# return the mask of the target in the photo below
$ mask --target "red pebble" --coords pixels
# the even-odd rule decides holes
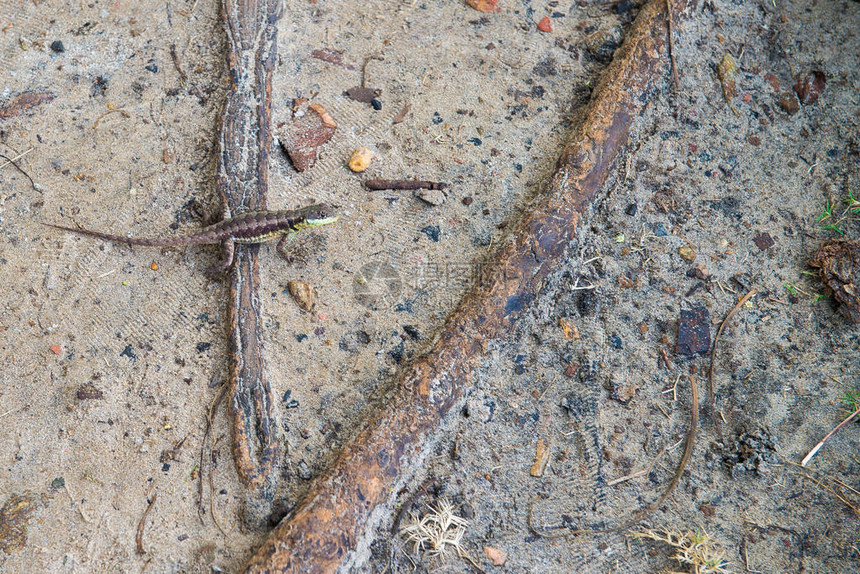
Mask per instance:
[[[548,33],[552,33],[552,28],[551,23],[549,17],[544,16],[537,25],[537,27],[540,31]]]

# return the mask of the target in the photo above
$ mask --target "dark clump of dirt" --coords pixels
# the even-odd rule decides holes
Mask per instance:
[[[754,432],[750,432],[746,428],[742,428],[733,442],[722,449],[722,463],[730,472],[734,480],[744,474],[751,472],[759,476],[769,474],[769,465],[775,465],[779,462],[776,455],[776,442],[767,429],[759,429]]]

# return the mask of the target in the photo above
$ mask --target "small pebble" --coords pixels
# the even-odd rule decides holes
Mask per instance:
[[[349,169],[356,173],[365,171],[368,167],[372,159],[372,155],[369,149],[365,147],[363,147],[354,151],[349,161]]]
[[[308,312],[313,308],[315,301],[315,295],[313,287],[309,284],[305,282],[296,280],[290,280],[287,285],[289,292],[302,310]]]
[[[146,66],[145,65],[145,69],[153,73],[157,73],[158,71],[158,66],[155,64],[150,64]]]
[[[297,473],[299,477],[304,480],[310,480],[313,475],[311,470],[307,463],[302,459],[298,464]]]
[[[507,559],[507,556],[505,552],[497,548],[489,546],[484,546],[483,549],[488,558],[491,560],[494,566],[500,566],[504,565]]]
[[[683,246],[678,248],[678,254],[687,262],[692,264],[695,260],[697,255],[695,250],[688,246]]]
[[[418,191],[417,196],[423,201],[431,205],[436,206],[442,205],[445,201],[446,197],[443,191],[437,189],[435,190],[429,190],[423,189]]]
[[[430,225],[420,229],[420,232],[425,234],[434,242],[438,242],[440,237],[440,227],[436,225]]]
[[[379,111],[380,109],[381,111],[383,106],[381,101],[377,99],[373,98],[370,103],[373,108],[373,109]]]
[[[473,203],[473,199],[471,196],[467,196],[468,197],[464,197],[462,200],[463,205],[468,206],[469,206]]]
[[[56,40],[51,43],[50,47],[53,52],[57,53],[61,53],[65,52],[65,48],[63,42],[59,40]]]

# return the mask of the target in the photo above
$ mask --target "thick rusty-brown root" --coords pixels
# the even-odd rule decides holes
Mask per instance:
[[[271,146],[271,76],[277,53],[277,21],[281,13],[281,0],[224,0],[223,13],[228,39],[228,66],[233,83],[227,97],[222,117],[217,184],[226,215],[265,209],[268,179],[268,157]],[[257,246],[238,249],[230,278],[229,321],[230,341],[228,365],[229,407],[233,423],[233,453],[239,479],[249,487],[257,487],[266,482],[277,459],[279,447],[275,437],[270,386],[266,378],[261,335],[261,309],[258,291]]]
[[[405,372],[394,400],[346,447],[330,470],[314,484],[293,515],[283,521],[246,565],[245,572],[334,572],[366,559],[373,528],[384,516],[399,489],[423,467],[432,446],[427,439],[468,390],[470,373],[478,364],[488,343],[509,333],[517,319],[537,296],[546,277],[566,256],[585,210],[604,182],[627,138],[632,121],[645,104],[649,92],[662,80],[666,65],[666,0],[653,0],[642,9],[588,106],[585,119],[565,148],[545,194],[538,199],[536,208],[522,217],[512,233],[497,252],[479,282],[446,323],[442,333],[430,353],[417,361]]]

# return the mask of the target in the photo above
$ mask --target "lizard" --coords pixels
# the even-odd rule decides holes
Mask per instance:
[[[172,238],[140,238],[128,237],[81,228],[76,228],[48,223],[43,225],[108,241],[132,245],[158,247],[176,247],[201,244],[221,244],[223,251],[223,257],[217,264],[209,268],[206,272],[210,277],[216,277],[224,273],[233,263],[235,244],[258,244],[280,237],[277,247],[278,253],[287,260],[292,260],[285,250],[287,241],[300,230],[334,223],[338,218],[334,216],[332,207],[325,204],[317,204],[294,210],[260,211],[245,212],[204,227],[193,233]]]

